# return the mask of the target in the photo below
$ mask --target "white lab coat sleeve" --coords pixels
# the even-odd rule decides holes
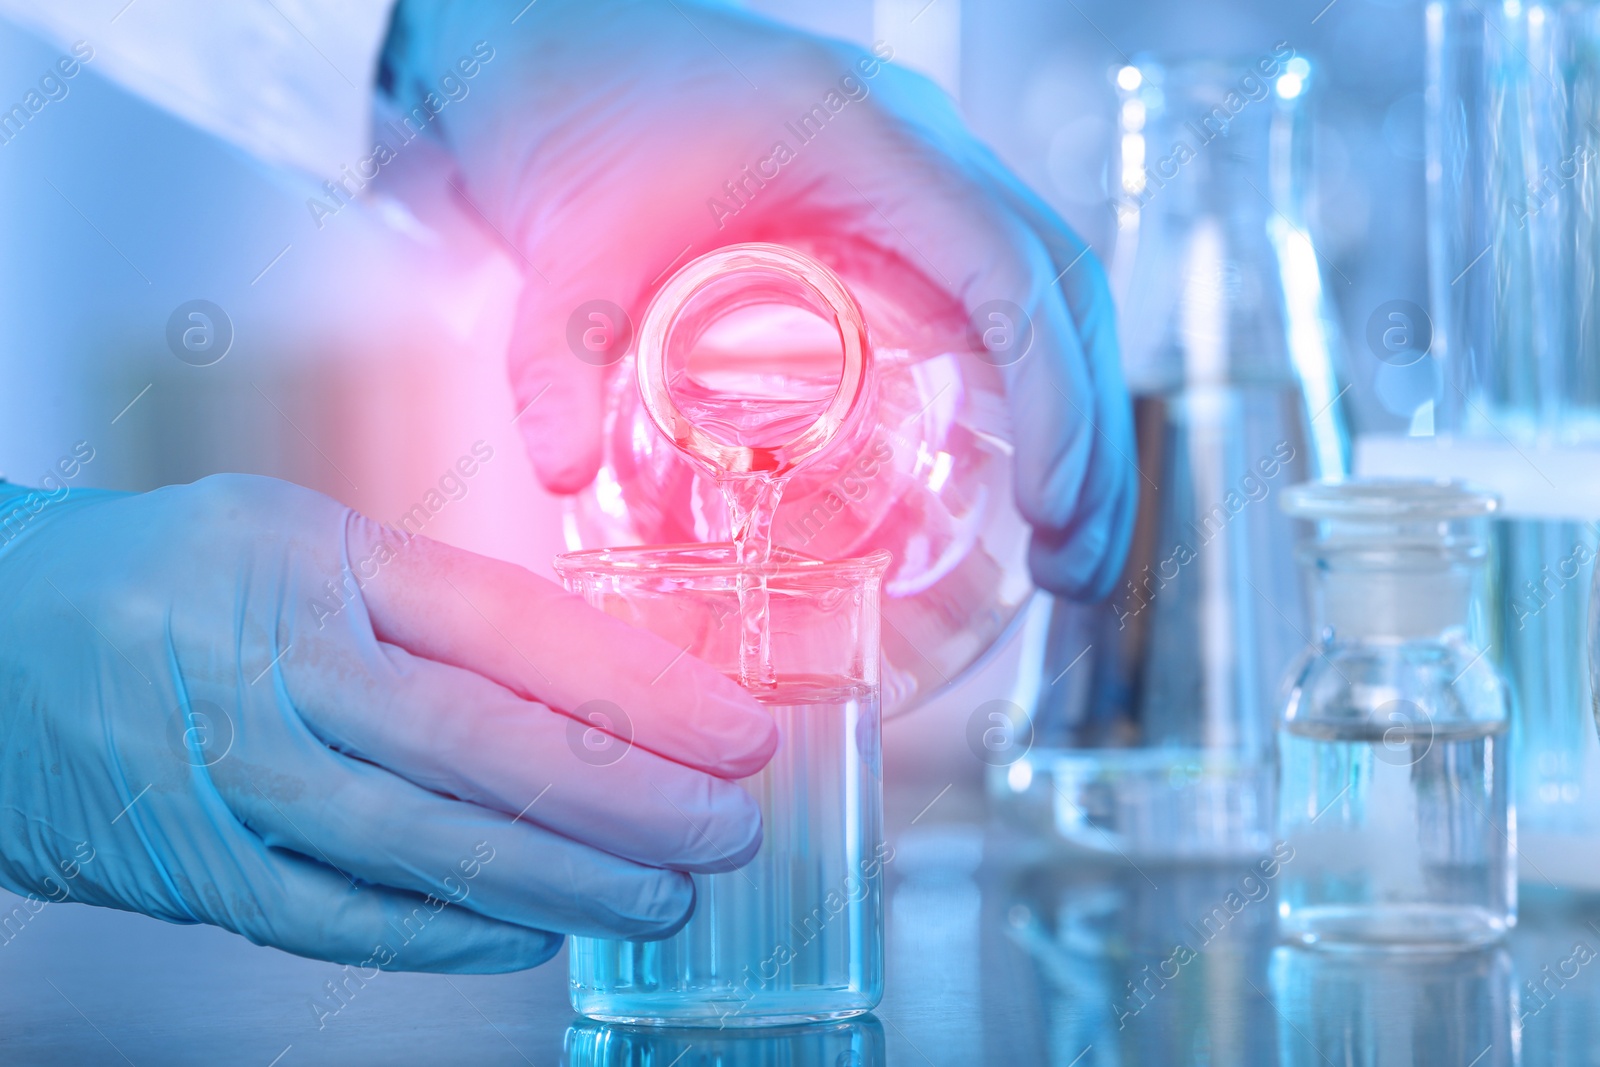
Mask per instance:
[[[394,0],[0,0],[0,15],[65,48],[84,40],[94,51],[87,67],[208,131],[272,163],[294,166],[323,179],[370,153],[371,110],[375,72]]]

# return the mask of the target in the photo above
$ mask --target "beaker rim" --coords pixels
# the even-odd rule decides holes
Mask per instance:
[[[555,570],[563,577],[580,574],[663,573],[702,576],[753,574],[768,576],[881,576],[893,559],[887,550],[877,549],[863,556],[840,560],[823,560],[779,546],[772,547],[770,560],[763,564],[740,564],[735,557],[732,543],[720,542],[597,548],[559,554],[554,561]]]
[[[1286,490],[1281,501],[1282,510],[1291,516],[1316,520],[1391,521],[1395,522],[1468,519],[1488,516],[1499,509],[1500,501],[1496,494],[1460,480],[1447,478],[1365,477],[1302,483]]]

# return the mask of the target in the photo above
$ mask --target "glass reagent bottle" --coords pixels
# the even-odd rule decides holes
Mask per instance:
[[[1279,913],[1282,933],[1291,941],[1320,948],[1367,947],[1400,950],[1452,950],[1497,940],[1515,923],[1515,825],[1508,784],[1508,690],[1478,640],[1487,549],[1486,516],[1496,509],[1496,498],[1449,481],[1388,479],[1300,485],[1284,496],[1285,511],[1318,524],[1301,557],[1316,612],[1317,636],[1291,673],[1280,733],[1278,832],[1294,853],[1285,870]]]

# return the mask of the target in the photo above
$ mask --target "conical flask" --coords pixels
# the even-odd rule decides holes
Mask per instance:
[[[1322,268],[1304,224],[1306,143],[1303,99],[1311,83],[1311,63],[1285,46],[1245,62],[1136,63],[1117,69],[1121,155],[1116,165],[1118,244],[1113,266],[1127,379],[1134,398],[1141,500],[1129,561],[1116,591],[1106,604],[1083,606],[1042,598],[1030,617],[1018,703],[1030,711],[1031,744],[992,772],[992,790],[1078,846],[1130,856],[1211,859],[1259,853],[1269,844],[1273,806],[1273,709],[1282,672],[1310,637],[1297,581],[1293,525],[1270,498],[1301,479],[1342,474],[1349,450],[1333,365],[1334,328],[1324,303]]]

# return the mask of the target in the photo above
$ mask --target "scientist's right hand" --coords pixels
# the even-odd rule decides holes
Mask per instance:
[[[487,972],[533,967],[556,953],[563,933],[618,937],[659,937],[679,929],[695,903],[688,871],[725,869],[748,859],[760,844],[756,804],[732,779],[759,770],[777,744],[772,720],[733,683],[664,640],[599,612],[524,570],[380,526],[315,492],[262,477],[225,476],[137,495],[80,490],[45,505],[0,482],[0,886],[44,900],[71,900],[143,912],[173,922],[208,922],[300,955],[385,969]],[[631,745],[589,725],[623,721],[631,718]]]
[[[754,240],[864,249],[867,262],[898,262],[911,290],[940,291],[944,299],[910,306],[933,322],[955,310],[974,334],[1003,322],[1034,339],[1002,368],[1015,440],[1013,486],[1018,508],[1033,528],[1029,563],[1040,586],[1079,599],[1103,598],[1115,584],[1132,537],[1137,489],[1131,409],[1122,376],[1109,289],[1102,269],[1084,242],[967,128],[953,102],[933,83],[858,47],[813,37],[718,0],[400,0],[383,69],[393,100],[408,109],[478,69],[473,89],[430,124],[453,154],[469,208],[510,245],[527,273],[508,353],[516,409],[535,469],[552,492],[573,493],[591,483],[600,465],[606,370],[577,355],[585,328],[622,312],[637,325],[658,285],[682,263],[728,244]],[[614,339],[634,332],[611,321]]]

